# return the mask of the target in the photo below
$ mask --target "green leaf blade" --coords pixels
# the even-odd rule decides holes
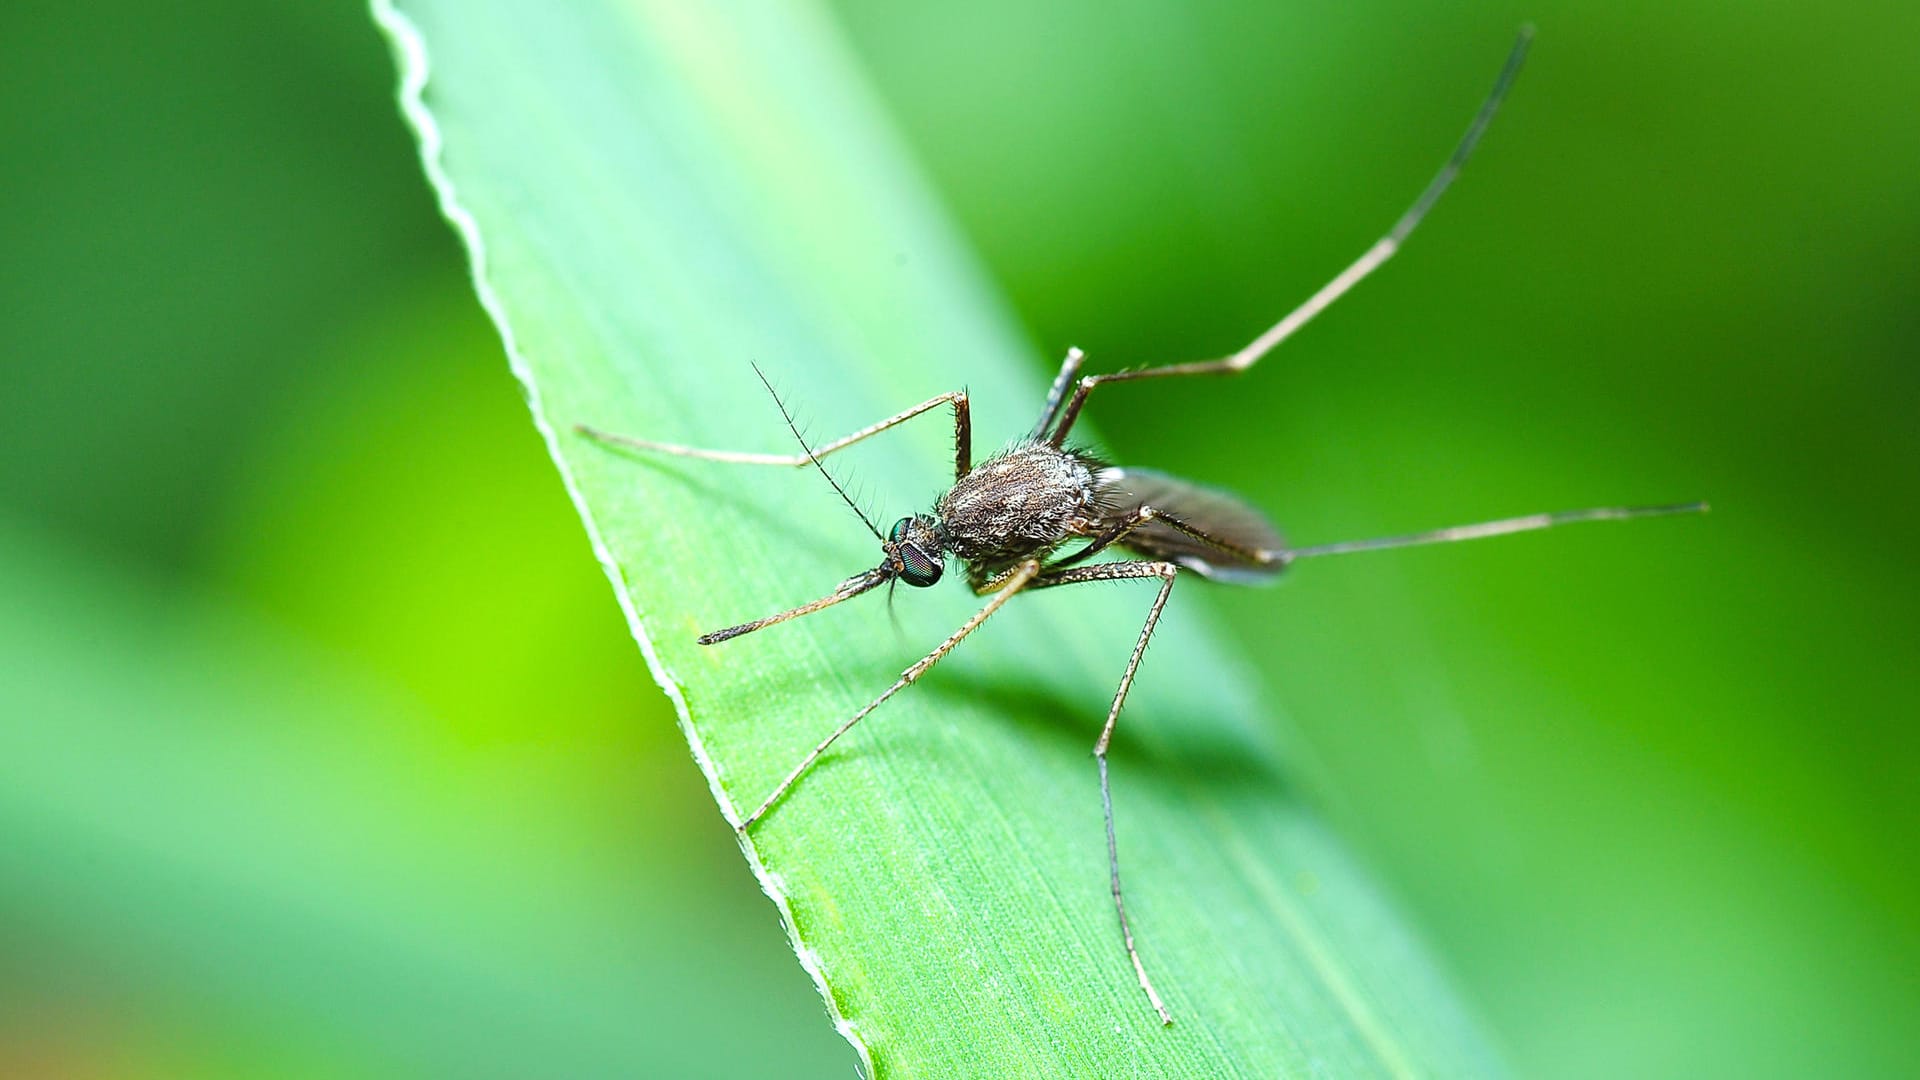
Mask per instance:
[[[897,597],[898,633],[874,596],[710,649],[695,635],[811,599],[878,558],[877,546],[811,472],[637,458],[571,435],[573,423],[727,449],[782,450],[791,442],[747,361],[757,361],[824,439],[964,384],[975,402],[976,459],[1030,424],[1044,388],[1035,357],[890,137],[826,18],[805,3],[762,5],[723,16],[705,5],[374,4],[400,51],[407,106],[441,199],[474,255],[477,283],[642,646],[730,820],[757,803],[816,741],[976,608],[957,584]],[[1497,1058],[1404,923],[1292,789],[1257,702],[1193,602],[1206,583],[1182,579],[1122,718],[1112,760],[1123,869],[1142,953],[1178,1022],[1162,1029],[1134,982],[1113,921],[1091,744],[1152,594],[1145,585],[1071,589],[1019,598],[931,673],[856,728],[742,844],[847,1037],[879,1075],[1494,1075]],[[946,419],[933,415],[832,460],[881,499],[880,523],[928,505],[952,473]]]

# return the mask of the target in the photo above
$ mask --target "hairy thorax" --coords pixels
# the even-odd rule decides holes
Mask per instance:
[[[981,463],[941,498],[935,509],[947,533],[950,549],[963,559],[998,567],[1050,550],[1070,537],[1087,535],[1090,519],[1097,516],[1092,466],[1078,455],[1041,442],[1020,443]]]

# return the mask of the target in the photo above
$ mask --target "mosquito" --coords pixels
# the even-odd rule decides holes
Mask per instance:
[[[1154,379],[1237,374],[1251,367],[1393,256],[1450,185],[1479,142],[1523,64],[1533,32],[1523,27],[1488,95],[1448,160],[1392,228],[1346,269],[1241,350],[1223,358],[1080,377],[1083,353],[1069,349],[1031,432],[979,464],[972,463],[969,399],[964,389],[941,394],[836,440],[810,447],[770,384],[766,384],[802,453],[788,455],[703,449],[622,436],[580,424],[575,430],[603,444],[715,462],[816,468],[877,539],[884,555],[879,565],[851,576],[819,600],[698,637],[700,645],[713,645],[830,607],[884,585],[933,586],[951,558],[965,567],[968,585],[987,602],[955,631],[817,744],[737,827],[743,834],[761,820],[842,736],[897,693],[915,682],[1012,599],[1023,592],[1096,582],[1143,579],[1158,585],[1093,749],[1098,771],[1113,900],[1123,943],[1141,989],[1164,1024],[1173,1022],[1141,959],[1123,901],[1107,755],[1123,705],[1175,582],[1184,572],[1237,584],[1271,578],[1298,560],[1490,537],[1573,523],[1702,512],[1706,503],[1596,508],[1536,514],[1402,535],[1290,548],[1261,513],[1235,496],[1152,470],[1108,464],[1066,442],[1089,397],[1103,385]],[[954,483],[929,512],[901,517],[883,534],[826,469],[823,458],[943,406],[951,408],[955,439]],[[1116,548],[1139,559],[1090,561]]]

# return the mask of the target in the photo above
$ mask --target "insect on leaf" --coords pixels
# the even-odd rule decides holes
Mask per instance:
[[[872,537],[811,471],[644,457],[575,436],[573,424],[694,445],[788,454],[793,443],[749,363],[763,367],[817,442],[947,390],[968,387],[983,449],[1027,430],[1045,390],[1045,359],[1035,355],[887,128],[828,18],[812,4],[526,3],[376,0],[403,67],[403,101],[443,208],[471,250],[477,286],[654,675],[679,708],[690,746],[735,821],[815,743],[978,607],[958,579],[895,597],[896,634],[882,590],[734,641],[703,648],[697,634],[808,602],[879,557]],[[1115,801],[1131,916],[1176,1024],[1163,1028],[1141,994],[1121,948],[1110,901],[1092,745],[1156,582],[1091,587],[1020,597],[933,672],[854,729],[742,844],[844,1034],[878,1076],[1488,1076],[1502,1071],[1474,1024],[1389,903],[1302,801],[1272,743],[1273,708],[1252,696],[1194,601],[1207,582],[1183,577],[1127,706],[1113,750]],[[925,509],[952,478],[950,427],[938,412],[831,459],[871,494],[880,522]]]

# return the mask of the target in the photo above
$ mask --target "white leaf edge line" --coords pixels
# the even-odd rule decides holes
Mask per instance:
[[[608,579],[653,678],[673,704],[678,723],[726,821],[733,827],[742,852],[761,887],[777,908],[790,945],[801,966],[813,980],[836,1029],[858,1054],[867,1077],[875,1075],[871,1053],[835,1001],[817,954],[801,940],[781,880],[763,862],[751,837],[739,829],[741,818],[721,784],[718,769],[692,723],[688,707],[676,679],[656,653],[619,568],[560,450],[557,433],[547,419],[532,369],[521,352],[501,299],[488,282],[486,252],[478,223],[460,201],[442,160],[444,140],[424,97],[430,70],[425,42],[419,28],[389,0],[370,0],[371,15],[393,46],[400,77],[398,96],[401,112],[418,140],[423,168],[441,212],[458,233],[468,253],[472,280],[478,299],[500,335],[512,373],[523,388],[533,420],[588,535],[594,553]]]

